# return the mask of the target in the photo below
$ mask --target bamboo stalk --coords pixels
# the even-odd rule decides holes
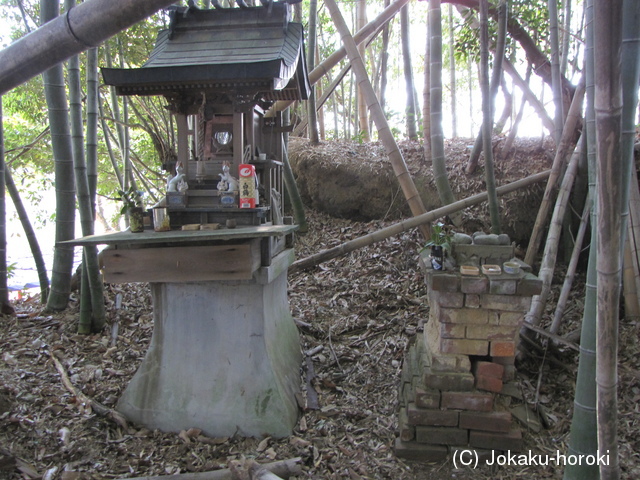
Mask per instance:
[[[529,311],[525,316],[525,321],[533,325],[539,325],[546,303],[550,288],[557,257],[558,246],[564,217],[568,204],[571,191],[575,178],[579,161],[581,154],[585,137],[583,136],[576,147],[571,158],[570,162],[562,182],[552,217],[548,233],[544,251],[543,260],[538,276],[543,282],[541,294],[533,296],[531,306]]]
[[[340,256],[417,227],[421,224],[431,222],[439,218],[461,210],[470,206],[486,201],[488,197],[487,193],[483,192],[412,218],[407,219],[361,237],[352,240],[332,248],[324,250],[308,257],[295,261],[289,269],[289,273],[296,272]],[[510,183],[497,188],[496,193],[500,196],[545,180],[550,176],[550,169]]]
[[[396,176],[412,213],[415,216],[425,213],[425,207],[411,177],[406,164],[388,124],[375,92],[369,80],[363,60],[358,51],[357,46],[337,5],[335,0],[327,0],[325,4],[330,13],[343,42],[360,90],[364,96],[372,118],[376,126],[379,137],[384,146]],[[422,224],[420,228],[424,238],[430,237],[430,228],[426,225]]]
[[[550,175],[537,216],[524,261],[530,265],[534,264],[535,258],[542,238],[543,228],[546,222],[547,216],[556,191],[558,182],[560,182],[563,174],[565,159],[578,126],[581,118],[582,101],[583,101],[585,90],[584,78],[577,87],[568,113],[560,143],[558,144]]]
[[[553,321],[549,329],[549,333],[557,334],[566,306],[575,276],[578,262],[587,228],[592,205],[591,197],[587,197],[584,207],[579,228],[576,237],[572,254],[563,285],[557,304]]]

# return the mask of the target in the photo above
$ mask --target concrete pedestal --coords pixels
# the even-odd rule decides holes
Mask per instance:
[[[154,331],[147,355],[119,401],[116,409],[132,421],[150,428],[176,432],[193,427],[200,428],[207,436],[264,436],[282,437],[290,435],[298,417],[298,409],[295,397],[300,385],[299,370],[301,358],[298,332],[290,314],[287,297],[287,268],[293,259],[293,250],[285,250],[271,267],[261,267],[250,281],[208,281],[193,283],[152,283],[154,314]]]

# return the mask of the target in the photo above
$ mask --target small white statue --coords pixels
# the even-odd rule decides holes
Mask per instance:
[[[177,175],[170,179],[168,183],[167,190],[169,192],[177,192],[178,190],[178,186],[180,182],[184,182],[186,185],[185,176],[185,175],[186,174],[182,173]]]
[[[225,161],[222,167],[223,173],[218,175],[222,178],[217,185],[217,190],[223,192],[227,191],[229,192],[238,191],[239,187],[238,180],[229,173],[230,168],[229,163]]]

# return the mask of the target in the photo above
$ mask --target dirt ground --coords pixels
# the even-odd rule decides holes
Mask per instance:
[[[67,311],[56,315],[44,314],[37,297],[17,304],[18,316],[0,319],[0,479],[84,480],[121,478],[210,471],[227,467],[231,461],[248,457],[262,463],[297,457],[303,458],[303,474],[297,478],[330,479],[463,479],[562,478],[562,471],[554,466],[483,467],[477,470],[457,468],[449,461],[431,465],[405,461],[394,456],[398,387],[403,360],[410,341],[420,332],[428,314],[425,283],[416,259],[424,241],[413,230],[288,277],[291,312],[298,323],[303,351],[309,353],[314,372],[311,384],[319,397],[319,410],[303,410],[292,437],[282,439],[209,438],[197,432],[165,433],[130,424],[124,426],[89,409],[65,385],[53,358],[57,359],[75,389],[108,407],[113,407],[144,356],[153,330],[150,293],[146,284],[107,285],[108,328],[98,334],[83,336],[76,335],[77,301],[75,294]],[[535,351],[518,366],[517,383],[525,403],[533,406],[539,382],[538,404],[544,412],[548,427],[539,432],[525,431],[525,451],[541,454],[567,453],[578,356],[571,348],[549,352]],[[640,344],[640,322],[622,317],[620,324],[620,348],[618,429],[623,479],[640,479]],[[298,259],[389,225],[392,220],[354,220],[327,215],[316,205],[308,210],[309,234],[295,238]],[[560,334],[565,335],[579,327],[583,309],[584,281],[580,274],[566,311]],[[552,317],[563,272],[557,272],[544,323]],[[110,329],[119,315],[120,322],[114,346]],[[301,385],[304,393],[309,371],[301,365]],[[123,294],[122,310],[117,314],[114,303],[117,293]],[[484,223],[484,215],[467,213],[469,219]],[[513,176],[520,179],[525,173],[522,166],[514,168]]]

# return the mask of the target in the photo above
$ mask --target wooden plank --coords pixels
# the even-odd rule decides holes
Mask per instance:
[[[176,283],[196,281],[229,280],[251,280],[254,272],[260,267],[260,255],[259,240],[237,245],[224,245],[127,249],[105,249],[104,254],[104,280],[109,283],[152,282],[169,282]]]
[[[59,243],[77,246],[100,245],[106,244],[111,245],[144,245],[178,243],[182,244],[207,242],[230,241],[244,239],[286,235],[293,233],[299,227],[296,225],[262,225],[258,226],[241,226],[234,229],[225,229],[210,231],[186,231],[174,230],[166,232],[155,232],[151,229],[141,233],[132,233],[128,231],[88,236]]]

